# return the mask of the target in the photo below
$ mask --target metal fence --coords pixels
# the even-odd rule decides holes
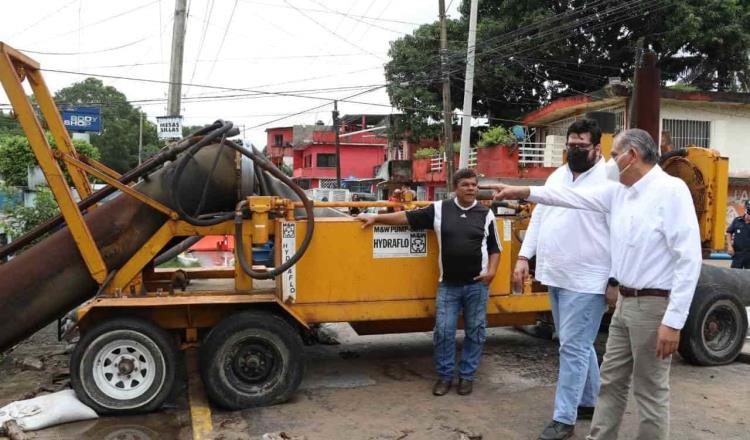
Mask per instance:
[[[519,145],[519,165],[524,166],[543,166],[544,162],[546,145],[545,143],[535,142],[525,142]]]
[[[444,151],[431,157],[430,160],[430,172],[442,172],[444,164],[447,159]],[[472,148],[469,155],[468,162],[468,168],[476,168],[477,164],[477,148]],[[455,167],[458,164],[454,164]]]
[[[671,136],[672,143],[675,149],[684,149],[689,145],[693,145],[703,147],[709,147],[710,143],[711,121],[690,120],[662,119],[662,130],[669,133]]]

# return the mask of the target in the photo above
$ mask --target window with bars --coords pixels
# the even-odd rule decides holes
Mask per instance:
[[[693,145],[706,148],[710,146],[711,121],[690,120],[668,119],[662,119],[662,131],[666,132],[670,135],[674,149],[684,149],[689,145]]]
[[[278,147],[283,146],[283,135],[279,134],[275,134],[277,135],[274,135],[274,145]]]
[[[328,189],[333,189],[337,188],[337,183],[336,179],[320,179],[319,182],[319,188]]]
[[[317,167],[336,167],[336,154],[317,154]]]

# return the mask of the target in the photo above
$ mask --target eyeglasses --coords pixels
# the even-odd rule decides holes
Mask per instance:
[[[577,149],[583,149],[587,150],[591,148],[593,145],[592,143],[566,143],[565,145],[566,149],[570,150]]]

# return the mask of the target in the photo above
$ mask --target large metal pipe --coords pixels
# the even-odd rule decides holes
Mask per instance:
[[[0,267],[0,352],[4,351],[91,297],[97,292],[98,285],[91,277],[67,228],[62,228]],[[126,195],[121,194],[84,217],[110,271],[121,267],[156,231],[166,220],[165,215]],[[210,175],[211,181],[202,212],[232,211],[243,186],[251,191],[252,185],[240,185],[241,175],[236,170],[236,153],[228,148],[222,149],[215,171],[210,173],[219,145],[213,145],[201,149],[187,167],[177,193],[185,210],[195,209],[198,205],[204,182]],[[149,179],[138,184],[138,190],[170,207],[171,178],[177,162],[173,162],[150,175]]]
[[[636,68],[634,86],[632,95],[631,112],[629,120],[629,124],[630,128],[641,128],[649,133],[658,145],[660,141],[660,74],[660,70],[656,67],[657,57],[655,53],[651,51],[646,51],[643,55]]]

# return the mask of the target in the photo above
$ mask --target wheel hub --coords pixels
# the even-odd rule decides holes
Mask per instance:
[[[156,374],[156,363],[153,353],[143,345],[138,342],[130,340],[115,340],[104,346],[97,353],[92,368],[93,378],[99,390],[109,397],[120,400],[125,400],[135,398],[145,393],[154,382]]]
[[[126,376],[131,374],[136,368],[136,364],[137,360],[132,358],[122,357],[119,362],[115,364],[118,370],[119,376]]]
[[[234,357],[233,368],[236,375],[242,380],[249,383],[256,383],[264,381],[272,372],[275,361],[273,354],[269,349],[259,344],[243,344],[238,350]]]
[[[721,353],[731,349],[739,336],[737,335],[738,319],[735,314],[733,309],[727,304],[720,302],[712,307],[707,313],[704,318],[702,335],[704,344],[707,348],[715,353]]]

